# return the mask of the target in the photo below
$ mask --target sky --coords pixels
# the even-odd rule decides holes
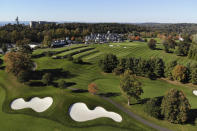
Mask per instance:
[[[161,23],[197,23],[197,0],[0,0],[0,21],[14,21],[18,15],[20,21],[42,21],[40,20],[48,21],[52,21],[83,22],[108,22],[131,23],[158,22]]]

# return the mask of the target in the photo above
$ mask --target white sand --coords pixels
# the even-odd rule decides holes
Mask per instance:
[[[110,45],[108,46],[113,47],[115,45]]]
[[[128,47],[123,47],[126,48]]]
[[[193,90],[193,94],[197,96],[197,90]]]
[[[27,102],[23,100],[25,99],[21,98],[15,99],[11,104],[11,108],[14,110],[18,110],[26,108],[30,108],[37,112],[43,112],[47,110],[52,104],[53,103],[53,99],[50,97],[48,97],[42,98],[35,97],[33,98],[29,101]]]
[[[105,110],[105,109],[101,107],[97,107],[93,110],[89,110],[86,104],[82,103],[77,103],[73,104],[70,108],[70,112],[69,113],[72,119],[78,122],[83,122],[96,119],[96,118],[107,117],[112,119],[117,122],[121,122],[122,121],[122,117],[118,114],[113,112],[109,112]]]

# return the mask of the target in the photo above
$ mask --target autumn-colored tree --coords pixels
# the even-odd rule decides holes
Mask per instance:
[[[175,80],[182,82],[187,82],[188,78],[188,70],[185,66],[181,65],[176,65],[173,70],[172,73],[174,81]]]
[[[4,58],[4,59],[6,66],[6,72],[14,74],[16,76],[18,76],[19,73],[23,71],[24,72],[32,70],[33,66],[33,63],[31,59],[30,55],[27,54],[22,52],[9,52],[8,54],[7,52]]]
[[[71,40],[74,41],[75,39],[74,35],[72,38],[71,36]]]
[[[135,38],[136,41],[139,41],[140,39],[139,35],[138,37],[137,35]]]
[[[126,70],[123,75],[121,75],[120,87],[122,90],[127,96],[128,100],[128,105],[130,105],[130,97],[132,97],[137,100],[140,99],[140,96],[143,92],[143,88],[142,90],[141,84],[138,80],[136,76],[133,73],[132,75],[132,71],[128,70]]]
[[[94,94],[96,94],[98,92],[98,88],[96,84],[95,83],[91,83],[88,85],[88,89],[89,93]]]
[[[161,108],[161,112],[165,119],[172,123],[185,123],[188,119],[188,115],[191,108],[191,107],[188,100],[183,92],[176,89],[171,89],[164,97],[162,101]]]

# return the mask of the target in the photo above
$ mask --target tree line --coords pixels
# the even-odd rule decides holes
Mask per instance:
[[[190,73],[190,68],[180,65],[175,61],[171,62],[166,66],[162,59],[158,58],[153,58],[146,60],[139,58],[124,58],[118,59],[115,55],[111,54],[107,54],[99,61],[99,65],[103,72],[112,73],[113,71],[116,75],[120,75],[120,87],[122,91],[127,97],[128,101],[128,105],[130,105],[130,99],[131,97],[139,101],[140,101],[140,97],[143,92],[142,83],[138,80],[137,76],[143,76],[151,78],[149,79],[154,79],[167,76],[170,79],[177,80],[181,82],[185,82],[189,80],[191,74],[193,80],[197,81],[197,68],[195,68],[195,72]],[[145,105],[145,112],[150,115],[158,119],[165,119],[172,123],[181,124],[188,122],[191,108],[190,104],[184,93],[182,91],[172,88],[162,97],[153,98],[148,100]]]

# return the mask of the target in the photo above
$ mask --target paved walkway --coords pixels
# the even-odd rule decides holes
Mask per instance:
[[[173,131],[166,128],[161,127],[144,119],[137,115],[125,108],[121,105],[117,103],[106,97],[102,96],[100,96],[100,97],[109,102],[115,106],[122,111],[126,113],[131,117],[144,124],[157,130],[162,131]]]

